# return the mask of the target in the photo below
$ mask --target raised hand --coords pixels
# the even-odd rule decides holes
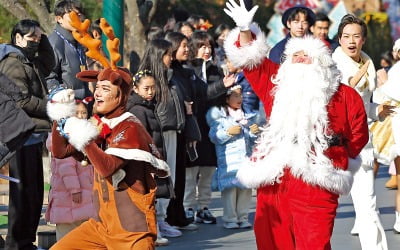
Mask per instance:
[[[50,119],[56,121],[70,117],[75,115],[76,106],[74,98],[74,91],[71,89],[66,89],[63,87],[59,87],[56,89],[52,90],[48,96],[47,109],[47,113]]]
[[[252,23],[254,15],[258,8],[258,5],[256,5],[249,11],[247,10],[243,0],[239,0],[240,4],[238,5],[235,0],[229,0],[226,4],[226,8],[224,8],[224,12],[233,19],[233,20],[236,24],[236,25],[241,31],[245,31],[250,29],[250,24]]]

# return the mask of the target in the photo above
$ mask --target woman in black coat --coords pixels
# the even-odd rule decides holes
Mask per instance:
[[[189,68],[186,64],[189,57],[189,41],[183,34],[176,32],[171,32],[166,35],[166,40],[172,42],[172,52],[173,60],[171,66],[173,72],[171,80],[183,89],[185,96],[185,100],[193,104],[185,106],[187,111],[189,109],[194,116],[204,118],[206,110],[205,106],[209,98],[214,98],[224,93],[228,87],[232,84],[234,79],[229,80],[225,83],[221,80],[208,85],[197,76],[193,70]],[[190,142],[194,140],[200,141],[207,140],[209,133],[202,132],[200,126],[200,137],[195,140],[194,131],[189,130],[185,133],[178,135],[178,143],[176,169],[175,191],[176,199],[171,201],[167,211],[167,221],[172,225],[180,226],[182,221],[193,221],[194,217],[190,216],[191,211],[187,211],[189,216],[185,214],[183,203],[185,193],[186,171],[186,167],[189,163],[186,152],[189,145],[194,145]],[[205,212],[203,208],[198,212]],[[214,223],[215,219],[211,219],[211,223]],[[214,151],[209,148],[207,152]],[[209,217],[208,209],[205,211]],[[188,229],[181,226],[180,229]],[[187,116],[187,119],[192,118]],[[209,157],[208,154],[205,158]]]
[[[204,31],[195,31],[192,36],[189,43],[189,59],[186,65],[193,70],[197,77],[202,79],[207,88],[213,89],[213,86],[224,86],[217,91],[208,91],[207,93],[203,90],[204,86],[200,84],[195,84],[197,94],[195,102],[197,104],[196,114],[202,137],[202,139],[197,145],[197,150],[199,157],[196,161],[191,162],[187,165],[186,174],[186,185],[184,201],[184,205],[188,215],[193,214],[197,207],[195,219],[199,223],[216,223],[216,219],[208,209],[209,204],[211,200],[211,180],[216,167],[215,145],[211,142],[208,135],[209,131],[209,127],[206,121],[206,113],[211,106],[213,106],[218,98],[226,93],[226,86],[230,86],[233,82],[234,78],[229,76],[225,78],[221,68],[214,64],[212,60],[214,53],[214,44],[212,36]],[[196,202],[196,191],[199,193]]]

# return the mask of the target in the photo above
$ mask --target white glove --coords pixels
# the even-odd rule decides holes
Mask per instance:
[[[49,95],[49,99],[47,105],[47,113],[51,120],[55,120],[58,121],[64,118],[70,117],[75,115],[76,111],[76,106],[74,98],[74,90],[70,89],[63,89],[56,92],[54,93],[56,94],[50,93]]]
[[[77,149],[77,150],[82,151],[87,144],[91,141],[97,138],[97,137],[99,133],[96,127],[89,121],[85,119],[80,119],[75,117],[71,117],[66,120],[64,127],[64,131],[66,135],[67,134],[69,138],[68,139],[69,143]]]
[[[75,101],[74,98],[75,98],[74,94],[74,90],[70,89],[64,89],[56,93],[52,96],[51,101],[59,103],[70,103]]]
[[[247,10],[243,1],[244,0],[238,0],[240,1],[240,5],[239,5],[234,1],[236,0],[229,0],[226,4],[226,8],[224,8],[224,12],[233,19],[233,20],[236,24],[237,28],[238,26],[241,31],[246,31],[250,29],[250,24],[252,23],[254,15],[258,8],[258,5],[256,5],[249,11]]]

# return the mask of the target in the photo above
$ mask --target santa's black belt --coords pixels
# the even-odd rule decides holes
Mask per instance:
[[[343,140],[341,135],[333,135],[329,138],[327,138],[328,147],[337,146],[342,146],[344,145]],[[297,144],[297,140],[294,140],[293,144]]]
[[[328,145],[329,147],[336,146],[342,146],[344,145],[343,140],[341,135],[332,135],[331,137],[327,139]]]

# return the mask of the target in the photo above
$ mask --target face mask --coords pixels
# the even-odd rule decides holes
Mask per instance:
[[[26,54],[29,60],[34,58],[36,53],[38,50],[39,46],[39,42],[31,41],[27,41],[27,46],[23,48],[23,49]]]

